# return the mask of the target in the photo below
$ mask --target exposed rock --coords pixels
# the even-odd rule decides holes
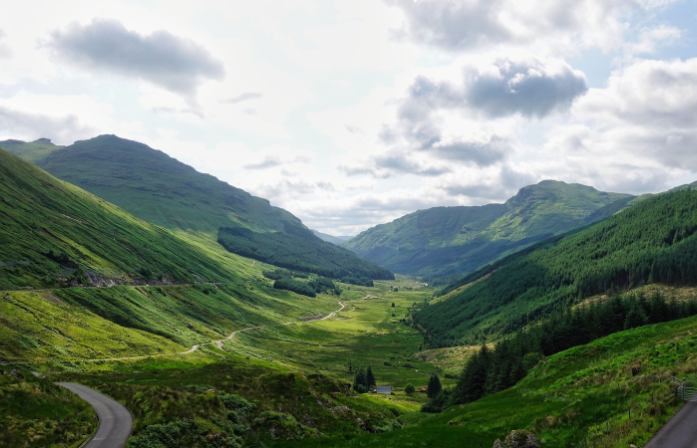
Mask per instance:
[[[15,369],[14,369],[10,372],[10,376],[18,378],[24,378],[24,376]]]
[[[191,323],[188,323],[187,326],[188,329],[193,329],[194,327],[195,326]]]
[[[310,415],[304,415],[301,420],[304,424],[308,426],[314,426],[316,425],[316,421],[309,416]]]
[[[539,444],[535,436],[532,432],[521,429],[519,430],[513,430],[510,435],[506,436],[506,440],[502,442],[499,438],[494,443],[493,448],[532,448],[539,447]]]

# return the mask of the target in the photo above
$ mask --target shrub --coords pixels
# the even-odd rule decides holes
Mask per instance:
[[[407,394],[411,394],[415,392],[415,387],[411,384],[407,384],[407,385],[405,388],[405,393]]]

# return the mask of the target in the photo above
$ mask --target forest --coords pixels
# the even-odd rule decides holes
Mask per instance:
[[[358,256],[348,250],[326,242],[318,238],[309,230],[305,233],[298,229],[293,229],[293,233],[274,232],[268,233],[258,233],[246,228],[234,228],[224,227],[219,230],[218,242],[229,251],[240,255],[288,269],[297,270],[335,279],[358,279],[363,283],[367,279],[375,279],[394,280],[394,273]]]
[[[657,292],[647,297],[641,292],[614,297],[602,302],[596,301],[574,310],[556,313],[537,325],[519,331],[514,335],[501,341],[492,349],[485,345],[467,361],[455,387],[440,392],[422,410],[426,412],[440,412],[449,406],[471,402],[511,387],[526,376],[530,370],[546,357],[576,346],[582,345],[620,331],[697,315],[697,301],[668,301]]]
[[[430,347],[437,347],[479,343],[506,335],[597,294],[616,293],[649,283],[662,283],[672,285],[692,285],[697,276],[697,191],[680,191],[663,195],[647,200],[604,221],[543,242],[481,269],[443,292],[452,294],[447,299],[426,307],[414,316],[414,324],[422,330]],[[455,289],[470,283],[459,292]]]
[[[286,290],[310,297],[314,297],[318,294],[323,293],[328,293],[339,296],[341,293],[341,289],[333,283],[331,279],[323,277],[316,278],[309,282],[297,281],[289,276],[275,280],[273,287],[276,289]]]

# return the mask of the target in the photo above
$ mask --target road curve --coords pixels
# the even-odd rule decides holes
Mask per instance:
[[[643,448],[694,448],[697,444],[697,402],[687,401],[683,406],[663,427]]]
[[[90,404],[95,410],[99,419],[99,425],[97,430],[91,439],[83,448],[124,448],[131,433],[133,425],[133,418],[131,414],[124,406],[112,399],[94,390],[82,385],[74,383],[56,383],[59,385],[71,391]]]

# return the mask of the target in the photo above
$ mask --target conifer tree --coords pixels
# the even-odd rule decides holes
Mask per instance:
[[[374,375],[370,366],[369,366],[366,373],[366,386],[369,390],[372,386],[376,386],[376,380]]]
[[[435,398],[442,389],[442,386],[439,378],[436,374],[432,374],[429,380],[427,391],[427,396],[432,399]]]
[[[354,378],[353,389],[359,393],[363,393],[367,392],[366,382],[366,374],[364,369],[361,366],[357,371]]]

